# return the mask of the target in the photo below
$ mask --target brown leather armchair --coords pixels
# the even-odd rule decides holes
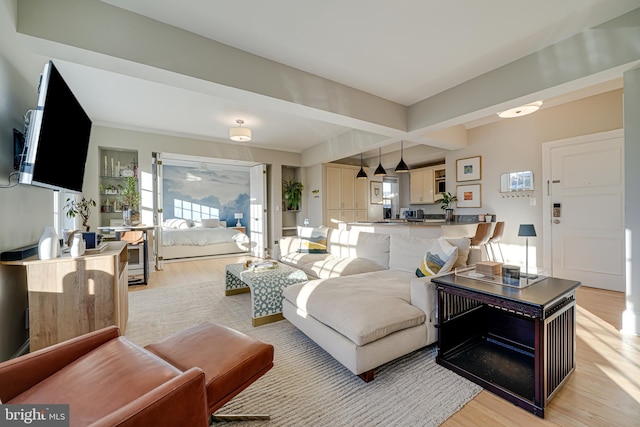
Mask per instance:
[[[204,372],[196,367],[182,371],[150,352],[139,347],[121,336],[118,327],[112,326],[37,351],[18,358],[0,363],[0,401],[9,404],[69,404],[70,426],[208,426],[208,419]]]

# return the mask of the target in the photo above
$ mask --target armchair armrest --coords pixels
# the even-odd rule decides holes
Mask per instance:
[[[111,326],[39,350],[23,356],[0,363],[0,400],[5,402],[25,391],[79,358],[112,339],[117,338],[120,334],[119,327]]]
[[[91,427],[134,426],[196,426],[207,427],[208,421],[205,381],[205,375],[201,369],[196,367],[189,370],[159,386],[99,420],[91,424]]]
[[[300,239],[296,236],[289,236],[283,237],[279,240],[279,246],[278,260],[281,260],[283,256],[293,252],[297,252],[300,248]]]

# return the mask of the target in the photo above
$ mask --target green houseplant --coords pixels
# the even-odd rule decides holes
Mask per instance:
[[[451,222],[453,219],[453,210],[452,206],[453,202],[457,201],[457,196],[452,195],[450,192],[442,192],[441,194],[442,198],[440,200],[441,205],[441,209],[445,211],[445,218],[446,222]]]
[[[304,188],[302,183],[295,181],[291,180],[289,181],[283,181],[283,191],[285,198],[287,201],[287,210],[299,210],[302,192]]]
[[[137,177],[124,177],[123,184],[119,185],[119,192],[118,199],[122,205],[123,213],[123,218],[125,222],[125,225],[130,225],[131,219],[135,220],[135,217],[139,217],[138,212],[140,200],[140,194],[137,188]]]
[[[90,227],[88,223],[91,213],[91,208],[96,206],[96,202],[92,199],[87,199],[83,196],[81,200],[79,201],[74,198],[67,198],[65,206],[67,210],[66,215],[71,218],[75,218],[78,214],[82,220],[82,224],[86,232],[90,232]]]

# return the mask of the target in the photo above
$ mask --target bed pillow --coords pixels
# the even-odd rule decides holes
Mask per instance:
[[[432,276],[449,272],[456,261],[458,256],[458,248],[450,244],[443,238],[439,238],[434,240],[424,256],[420,264],[416,270],[416,276],[423,277]]]
[[[202,228],[215,228],[220,226],[220,222],[218,218],[212,218],[208,219],[202,219],[200,220]]]
[[[165,221],[164,221],[163,225],[165,228],[180,229],[187,229],[193,227],[193,222],[190,220],[178,218],[172,218],[174,219],[169,219]]]
[[[325,227],[316,228],[306,227],[298,227],[298,236],[300,240],[300,248],[298,249],[298,253],[312,253],[323,254],[327,253],[327,237],[328,229]]]

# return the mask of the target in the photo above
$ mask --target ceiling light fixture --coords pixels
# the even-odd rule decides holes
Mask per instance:
[[[538,110],[542,106],[543,100],[534,102],[518,107],[514,108],[501,112],[497,113],[498,116],[502,118],[512,118],[519,117],[530,114]]]
[[[381,164],[381,146],[379,149],[379,164],[374,173],[374,176],[386,176],[386,172],[382,165]]]
[[[396,173],[407,173],[409,170],[409,168],[403,159],[403,141],[401,141],[401,157],[400,161],[396,167],[395,170]]]
[[[230,128],[229,134],[231,140],[241,142],[246,142],[251,141],[252,137],[252,133],[251,129],[241,126],[244,124],[244,120],[239,119],[235,122],[239,125],[236,127]]]
[[[356,177],[358,179],[367,179],[368,177],[366,173],[363,168],[362,153],[361,154],[360,165],[361,167]]]

